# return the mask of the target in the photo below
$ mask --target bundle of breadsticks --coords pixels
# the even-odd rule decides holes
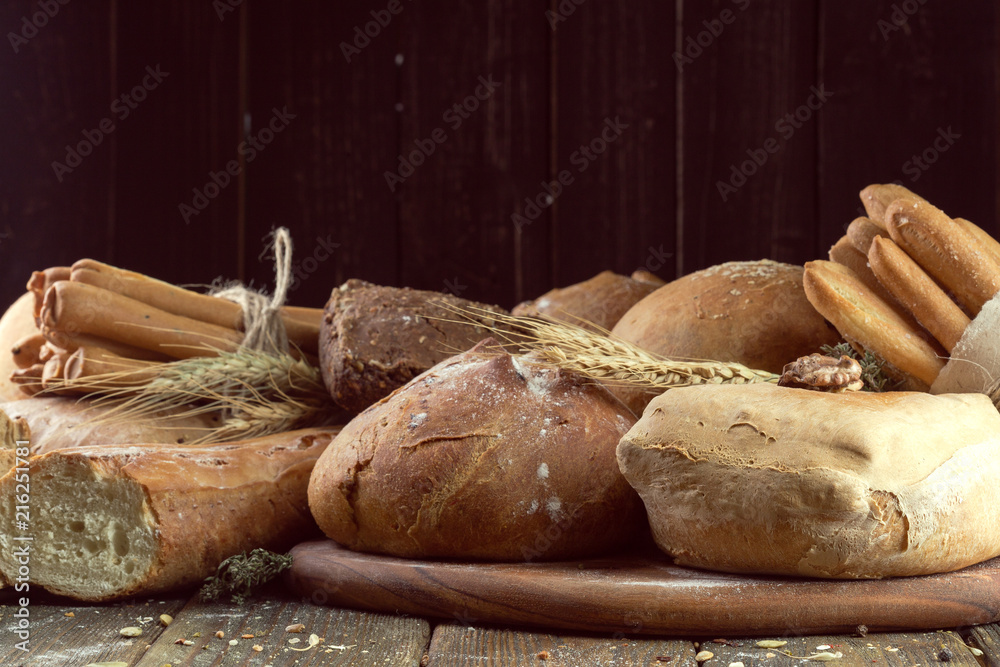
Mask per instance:
[[[164,362],[201,356],[212,356],[238,350],[244,338],[242,309],[238,303],[189,290],[134,272],[85,258],[68,267],[54,267],[33,273],[27,286],[34,299],[34,314],[37,331],[17,341],[12,351],[17,368],[12,377],[28,395],[45,390],[50,393],[85,393],[119,387],[121,383],[140,384],[155,376],[155,367]],[[318,351],[318,332],[323,309],[283,306],[280,311],[292,354],[314,362]],[[128,378],[109,379],[127,369]]]
[[[897,184],[874,184],[859,193],[868,215],[853,220],[846,233],[829,251],[830,261],[815,261],[805,264],[804,288],[811,303],[857,351],[868,351],[885,361],[885,369],[904,389],[929,391],[950,357],[954,355],[971,323],[1000,289],[1000,244],[981,228],[963,218],[952,218],[920,196]]]

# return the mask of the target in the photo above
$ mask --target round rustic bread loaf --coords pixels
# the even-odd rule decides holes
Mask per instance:
[[[309,504],[318,524],[330,538],[352,549],[408,557],[459,558],[511,561],[575,558],[607,551],[622,545],[646,527],[640,500],[619,472],[615,458],[616,443],[635,421],[631,413],[603,388],[578,375],[537,364],[529,358],[487,351],[486,342],[439,364],[354,418],[321,456],[309,482]]]
[[[1000,503],[996,503],[996,481],[1000,476],[1000,415],[985,394],[932,395],[915,392],[831,394],[765,384],[695,386],[672,390],[652,400],[642,418],[619,443],[618,460],[623,473],[643,499],[656,543],[679,564],[731,572],[800,575],[833,578],[877,578],[953,571],[1000,555]]]
[[[613,328],[612,334],[663,356],[741,363],[751,368],[780,373],[785,364],[820,350],[822,345],[839,343],[839,335],[810,304],[803,289],[803,267],[766,260],[742,262],[729,262],[690,274],[661,287],[632,307]],[[638,388],[612,386],[612,391],[639,416],[654,394]]]
[[[490,326],[499,326],[490,313],[509,314],[504,309],[437,292],[375,285],[361,280],[351,279],[333,290],[320,326],[319,359],[325,385],[336,403],[349,412],[359,412],[434,365],[459,352],[467,350],[489,333],[485,328],[458,321],[463,317]]]
[[[617,274],[610,271],[603,271],[592,278],[570,286],[551,290],[537,299],[520,304],[513,309],[512,315],[534,317],[581,326],[594,331],[608,331],[616,324],[623,314],[636,303],[654,291],[658,287],[651,282]]]
[[[18,341],[27,336],[38,333],[38,329],[34,320],[33,310],[34,306],[34,296],[30,293],[25,293],[14,302],[4,313],[0,320],[0,401],[11,401],[25,398],[29,395],[22,391],[19,386],[10,380],[11,374],[17,367],[14,362],[11,350]]]

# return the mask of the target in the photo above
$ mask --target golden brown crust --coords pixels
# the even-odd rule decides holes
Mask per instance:
[[[886,210],[892,202],[898,199],[912,199],[924,201],[923,198],[904,187],[896,184],[871,184],[861,191],[860,196],[862,202],[872,223],[884,230],[887,230]]]
[[[869,218],[862,216],[853,220],[848,227],[846,236],[857,250],[866,255],[870,249],[872,241],[877,237],[887,235],[887,232],[881,227],[877,225]]]
[[[613,329],[613,334],[651,352],[666,356],[741,363],[751,368],[780,373],[786,363],[820,350],[821,346],[836,344],[841,339],[808,302],[802,287],[803,267],[766,260],[747,262],[729,262],[687,275],[660,288],[631,308]],[[612,386],[612,391],[638,415],[653,396],[639,389]]]
[[[985,230],[966,219],[957,217],[953,220],[974,238],[975,238],[980,248],[992,259],[994,263],[1000,266],[1000,243]]]
[[[40,333],[34,319],[34,294],[27,292],[16,300],[0,318],[0,401],[16,400],[26,398],[28,394],[22,391],[17,384],[10,380],[11,375],[18,367],[13,354],[12,349],[18,341]]]
[[[805,292],[813,306],[830,321],[845,338],[856,340],[861,346],[882,358],[912,378],[911,387],[926,390],[936,377],[944,364],[935,351],[895,310],[868,288],[847,268],[834,262],[814,261],[805,265],[804,286]]]
[[[972,236],[939,209],[924,200],[902,199],[892,203],[885,212],[888,230],[892,240],[945,288],[950,291],[970,315],[975,316],[986,302],[1000,290],[1000,268],[978,244]]]
[[[986,396],[973,394],[934,396],[918,392],[832,394],[757,384],[753,385],[709,385],[672,390],[656,398],[618,447],[620,468],[643,498],[657,544],[681,564],[726,571],[845,578],[864,578],[917,575],[955,570],[1000,555],[1000,506],[995,501],[995,480],[1000,474],[1000,416]]]
[[[319,460],[309,486],[309,503],[316,521],[329,537],[352,549],[409,557],[522,560],[575,558],[615,548],[630,539],[643,526],[640,501],[617,470],[614,453],[618,440],[635,421],[633,416],[603,388],[579,375],[533,363],[529,358],[491,353],[482,345],[439,364],[353,419]]]
[[[608,271],[603,272],[583,282],[566,287],[551,290],[537,299],[520,304],[512,310],[512,315],[533,317],[581,326],[592,331],[603,333],[610,330],[633,305],[654,291],[658,286],[649,282],[644,282]]]
[[[944,347],[950,354],[971,321],[926,272],[890,239],[879,237],[874,240],[869,253],[871,267],[879,281]]]

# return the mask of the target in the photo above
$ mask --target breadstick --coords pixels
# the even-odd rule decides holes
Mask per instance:
[[[217,351],[236,351],[243,336],[234,330],[171,314],[125,296],[83,283],[62,281],[53,285],[46,294],[42,310],[43,333],[53,330],[74,331],[115,340],[144,349],[161,352],[180,359],[196,356],[213,356]]]
[[[944,348],[937,349],[938,344],[936,339],[926,330],[922,326],[906,308],[902,306],[878,279],[869,264],[868,257],[856,248],[847,236],[840,239],[829,251],[830,260],[846,267],[852,271],[861,282],[902,318],[912,330],[917,332],[927,342],[934,348],[936,353],[945,354]]]
[[[950,291],[971,316],[978,314],[984,304],[1000,290],[1000,268],[980,247],[972,236],[939,209],[926,201],[906,199],[893,202],[885,212],[891,239],[945,288]]]
[[[13,383],[18,384],[22,392],[28,395],[35,395],[42,390],[42,378],[44,370],[44,364],[40,362],[29,367],[15,369],[12,373],[10,379]]]
[[[954,218],[955,222],[976,239],[981,249],[1000,267],[1000,243],[985,230],[970,221],[963,218]]]
[[[26,336],[18,340],[12,348],[11,352],[15,365],[19,368],[27,368],[38,362],[41,349],[47,342],[45,338],[39,333]]]
[[[66,280],[70,279],[70,267],[53,267],[40,271],[33,272],[27,284],[27,290],[34,295],[34,315],[37,327],[41,327],[40,315],[45,292],[57,281]]]
[[[880,282],[944,347],[950,353],[971,321],[926,272],[890,239],[879,237],[874,240],[869,255],[871,268]]]
[[[869,218],[862,216],[855,219],[848,227],[847,232],[847,236],[855,247],[862,253],[867,255],[871,246],[873,239],[879,236],[883,236],[887,234],[885,230],[877,225]]]
[[[66,359],[63,376],[68,385],[93,390],[145,384],[156,378],[155,368],[158,363],[141,362],[121,357],[100,348],[81,347],[75,351]],[[114,379],[103,377],[112,374],[118,374],[125,371],[129,373],[128,377]]]
[[[235,330],[242,330],[243,315],[241,307],[233,302],[188,290],[153,278],[88,259],[74,262],[70,280],[99,287],[139,301],[172,314]],[[318,353],[319,328],[323,309],[296,308],[294,315],[283,308],[280,313],[290,342],[302,350],[314,354]]]
[[[869,218],[874,224],[882,229],[887,231],[886,210],[892,202],[898,199],[907,199],[925,201],[923,198],[902,186],[894,184],[871,184],[860,192],[860,197]]]
[[[57,330],[49,330],[42,333],[51,345],[71,352],[81,347],[100,348],[104,349],[119,356],[137,360],[150,361],[165,361],[172,358],[165,354],[143,349],[114,340],[77,332],[69,332]]]
[[[856,341],[865,349],[880,357],[897,370],[907,379],[909,388],[927,390],[945,364],[932,347],[887,304],[863,284],[851,270],[834,262],[812,261],[805,264],[804,289],[807,297],[816,310],[832,323],[845,338]]]

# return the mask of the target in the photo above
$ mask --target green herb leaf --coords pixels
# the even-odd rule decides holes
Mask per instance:
[[[866,350],[863,355],[858,353],[849,343],[844,342],[834,346],[825,345],[820,348],[823,354],[836,358],[847,356],[857,361],[863,370],[861,378],[864,383],[863,391],[874,392],[884,392],[898,390],[903,381],[895,381],[887,377],[883,371],[884,361],[870,352]]]
[[[216,575],[207,577],[199,593],[199,599],[206,602],[217,601],[227,594],[231,594],[232,604],[241,605],[253,594],[253,589],[266,583],[291,566],[293,556],[279,554],[258,548],[249,552],[232,556],[219,564]]]

